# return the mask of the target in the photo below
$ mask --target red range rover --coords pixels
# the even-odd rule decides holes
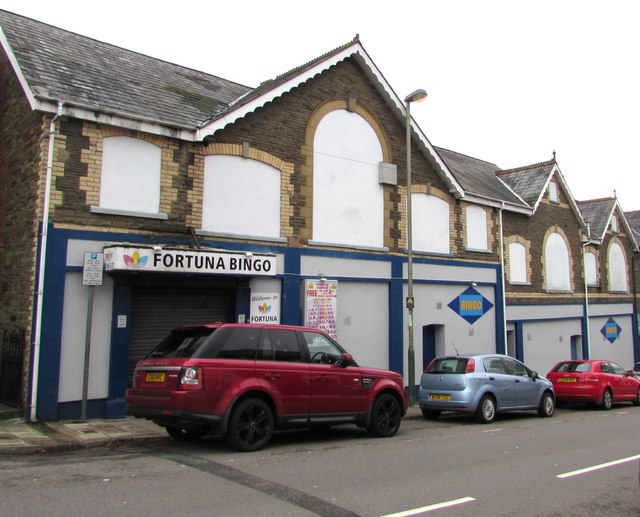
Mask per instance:
[[[237,324],[211,324],[176,328],[136,367],[132,387],[126,393],[127,408],[134,416],[149,419],[166,428],[169,435],[178,440],[198,439],[208,433],[224,436],[233,448],[243,451],[256,451],[269,442],[274,429],[292,427],[328,427],[335,424],[353,423],[366,428],[372,436],[392,437],[398,430],[407,408],[407,397],[402,377],[395,372],[358,366],[350,354],[328,336],[317,329],[290,326]]]

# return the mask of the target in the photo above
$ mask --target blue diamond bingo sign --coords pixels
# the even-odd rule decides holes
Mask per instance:
[[[622,329],[613,318],[610,317],[601,330],[602,335],[611,343],[612,343],[621,335]]]
[[[448,304],[450,308],[468,322],[472,324],[480,318],[493,307],[493,304],[472,287],[470,287],[462,293]]]

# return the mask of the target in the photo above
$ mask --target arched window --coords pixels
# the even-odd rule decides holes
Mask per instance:
[[[280,238],[280,193],[281,175],[279,170],[262,162],[237,156],[223,155],[211,155],[205,157],[203,197],[202,227],[205,231],[271,238]]]
[[[547,290],[559,290],[566,291],[571,289],[570,278],[569,255],[566,243],[562,236],[558,233],[551,233],[548,237],[545,246],[545,255]]]
[[[329,112],[319,123],[314,136],[313,175],[313,241],[365,247],[382,247],[384,243],[384,205],[383,188],[379,182],[378,164],[383,160],[382,146],[374,130],[366,120],[358,114],[341,109]]]
[[[592,286],[597,285],[597,264],[596,255],[591,252],[586,252],[584,256],[585,264],[585,273],[586,281],[587,285]]]
[[[618,243],[614,242],[609,247],[608,265],[609,285],[609,291],[628,292],[626,261],[624,251]]]
[[[100,208],[111,210],[118,210],[130,212],[158,214],[160,206],[161,165],[161,149],[154,145],[143,140],[127,137],[108,137],[103,139],[103,149],[100,194]]]
[[[466,209],[467,239],[467,248],[478,250],[488,250],[487,220],[487,212],[481,207],[473,205],[468,205]]]
[[[441,198],[431,195],[419,193],[412,194],[412,230],[413,248],[417,251],[429,252],[446,254],[450,252],[450,223],[449,204]]]
[[[527,276],[526,249],[523,244],[517,242],[513,242],[508,245],[509,275],[509,283],[525,283],[528,281]]]

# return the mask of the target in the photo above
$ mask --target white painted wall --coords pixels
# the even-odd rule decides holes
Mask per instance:
[[[508,248],[509,258],[509,281],[513,283],[516,282],[524,283],[528,281],[527,277],[526,260],[526,250],[523,244],[514,242],[509,244]]]
[[[212,155],[205,158],[202,229],[211,232],[273,238],[280,238],[280,222],[281,178],[280,171],[262,162],[236,156]]]
[[[373,129],[360,115],[343,110],[336,110],[327,114],[318,125],[314,139],[313,186],[313,241],[367,247],[383,247],[384,211],[383,188],[379,183],[378,164],[384,160],[380,143]]]
[[[597,285],[597,276],[596,255],[590,252],[584,253],[585,266],[585,270],[586,280],[588,285]]]
[[[103,140],[103,153],[100,195],[100,207],[109,209],[151,213],[159,213],[161,165],[161,148],[142,140],[126,137],[108,137]]]
[[[468,205],[466,209],[467,237],[467,247],[471,249],[484,250],[488,250],[487,219],[487,212],[481,207],[473,205]]]
[[[449,204],[445,201],[438,197],[421,193],[414,193],[412,196],[412,222],[413,250],[420,251],[446,254],[450,252],[450,223]]]
[[[388,314],[389,304],[388,283],[375,283],[340,281],[338,285],[337,316],[337,329],[338,341],[354,358],[360,365],[372,367],[388,369],[389,365],[389,321]]]
[[[559,233],[552,233],[548,238],[545,245],[545,253],[547,289],[552,290],[570,290],[569,253],[565,241]]]
[[[574,320],[548,320],[536,322],[526,322],[523,326],[523,337],[524,363],[530,368],[538,372],[541,376],[545,376],[557,362],[571,359],[571,335],[582,335],[581,322],[578,318]]]
[[[472,324],[468,322],[450,308],[448,304],[467,289],[468,285],[414,284],[415,307],[414,312],[414,341],[416,376],[416,383],[422,374],[423,351],[423,341],[422,330],[425,325],[444,325],[441,336],[444,343],[444,354],[456,354],[456,349],[459,354],[492,352],[496,352],[496,322],[494,288],[490,286],[478,286],[474,288],[495,306]],[[405,365],[408,351],[408,328],[405,309],[404,340],[404,351]],[[405,368],[405,382],[407,373]],[[405,297],[407,292],[405,285]]]
[[[602,328],[608,320],[609,316],[598,318],[590,317],[590,356],[594,359],[604,359],[613,361],[618,363],[626,370],[631,369],[634,363],[632,338],[632,334],[634,330],[633,320],[631,315],[625,316],[613,316],[614,321],[623,329],[618,338],[612,343],[607,340],[601,333]]]
[[[627,271],[626,262],[624,252],[618,243],[612,243],[609,249],[609,261],[608,265],[609,281],[609,290],[619,292],[628,292]]]
[[[65,278],[65,290],[63,312],[60,371],[58,397],[59,402],[77,401],[82,400],[84,365],[85,339],[89,291],[89,287],[82,285],[82,272],[68,272]],[[103,278],[103,286],[95,286],[92,325],[90,359],[88,399],[102,399],[108,396],[108,380],[109,375],[113,280],[106,274]]]

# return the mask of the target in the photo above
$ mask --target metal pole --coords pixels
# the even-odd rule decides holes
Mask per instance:
[[[92,284],[89,288],[86,329],[85,342],[83,387],[81,411],[81,419],[84,423],[87,419],[88,383],[89,379],[90,355],[91,334],[92,328],[93,299],[94,297],[94,287]]]
[[[412,241],[412,202],[411,204],[412,190],[411,153],[410,120],[410,101],[406,101],[406,135],[407,157],[407,200],[406,204],[407,210],[407,264],[408,286],[408,292],[406,300],[406,305],[408,312],[408,363],[409,405],[415,404],[415,360],[413,322],[414,299],[413,292],[413,264]]]

